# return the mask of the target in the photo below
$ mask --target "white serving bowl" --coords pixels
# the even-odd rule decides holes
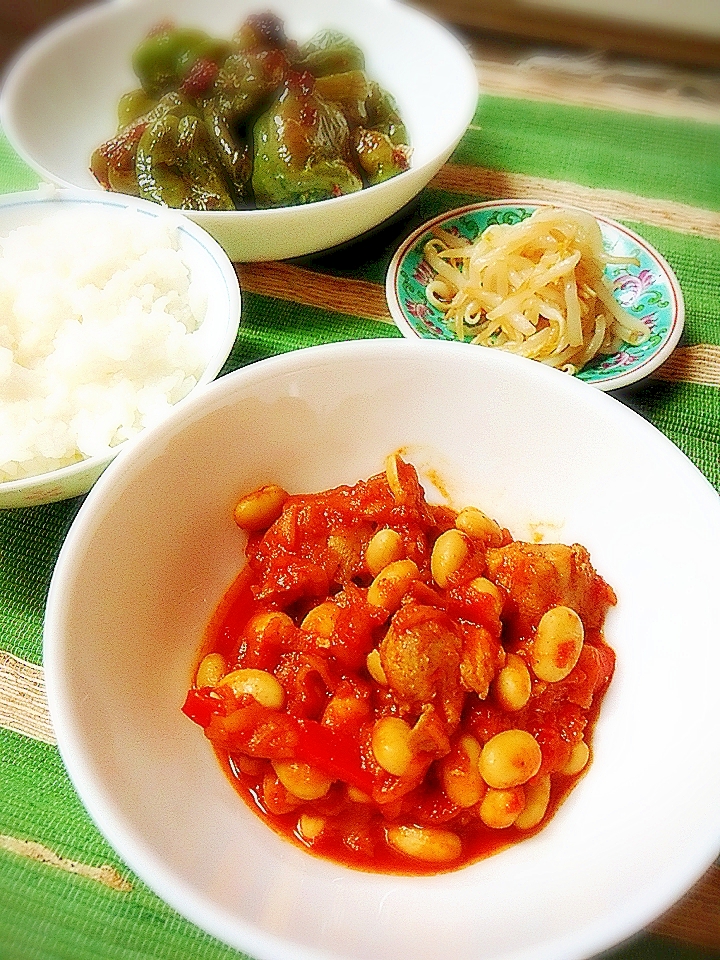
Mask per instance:
[[[376,227],[411,201],[445,162],[470,123],[477,103],[478,85],[474,66],[466,49],[447,29],[423,13],[392,0],[273,0],[273,4],[249,0],[117,0],[92,6],[63,21],[32,44],[8,72],[0,102],[0,122],[14,149],[44,178],[59,185],[101,189],[88,170],[92,151],[115,132],[117,103],[122,93],[139,86],[129,63],[133,49],[155,23],[168,18],[180,25],[198,26],[220,37],[230,37],[249,13],[271,9],[284,19],[288,37],[303,42],[323,27],[340,29],[351,37],[365,52],[367,72],[394,96],[409,131],[413,152],[410,169],[393,179],[351,195],[306,205],[276,209],[191,213],[192,217],[219,241],[233,261],[275,260],[305,255],[349,241]]]
[[[720,756],[716,748],[720,646],[716,643],[715,546],[720,537],[720,499],[704,477],[665,437],[614,398],[545,366],[500,352],[427,341],[379,340],[309,348],[254,364],[216,382],[140,440],[108,469],[87,498],[63,546],[50,588],[44,632],[44,663],[51,714],[64,762],[86,808],[119,854],[152,889],[192,922],[259,960],[579,960],[609,947],[643,927],[671,905],[709,866],[720,849]],[[244,538],[231,516],[238,495],[272,480],[293,492],[314,491],[371,476],[398,448],[416,465],[432,499],[439,499],[433,476],[456,507],[476,503],[521,537],[583,543],[620,600],[607,619],[606,635],[617,654],[617,668],[595,731],[593,765],[547,827],[532,839],[457,872],[416,878],[362,873],[314,857],[277,836],[248,809],[229,784],[203,733],[180,712],[205,625],[243,562]]]
[[[147,217],[167,217],[177,226],[180,250],[193,278],[200,279],[207,291],[207,314],[198,335],[205,365],[196,385],[180,403],[184,402],[216,377],[231,352],[239,328],[241,305],[239,285],[233,266],[220,246],[201,227],[175,211],[168,211],[155,204],[119,195],[80,190],[64,190],[51,187],[33,191],[0,196],[0,237],[5,237],[17,227],[36,224],[57,213],[101,205],[109,211],[119,211],[129,207],[140,211]],[[90,457],[68,466],[32,476],[0,483],[0,509],[32,506],[56,501],[86,493],[111,461],[121,450],[135,442],[134,437],[114,447],[111,453]]]

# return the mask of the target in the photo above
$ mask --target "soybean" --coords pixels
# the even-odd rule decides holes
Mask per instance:
[[[246,668],[235,670],[225,675],[217,686],[229,686],[236,696],[250,695],[261,705],[271,709],[281,710],[285,700],[284,689],[278,680],[271,673],[259,669]]]
[[[396,502],[402,503],[406,497],[400,480],[398,468],[398,454],[392,454],[386,458],[385,467],[386,478],[391,492]]]
[[[377,683],[382,686],[387,686],[387,678],[381,660],[379,649],[375,648],[367,654],[366,661],[367,670],[372,678]]]
[[[586,766],[589,760],[590,750],[585,740],[581,740],[574,745],[569,759],[560,772],[571,777],[579,774]]]
[[[310,610],[305,616],[301,624],[301,629],[322,638],[328,639],[332,637],[340,610],[337,604],[331,601],[325,601]]]
[[[474,539],[477,539],[490,546],[499,546],[502,541],[502,532],[500,526],[493,520],[476,507],[466,507],[456,516],[456,528]]]
[[[470,587],[479,593],[492,595],[497,605],[498,612],[502,610],[503,601],[502,596],[497,586],[492,581],[485,577],[476,577],[470,583]]]
[[[405,721],[398,717],[389,716],[378,719],[373,728],[371,741],[373,753],[378,764],[387,772],[395,776],[403,776],[409,768],[414,758],[414,754],[410,744],[412,729]]]
[[[249,640],[259,641],[274,638],[278,644],[284,639],[288,638],[295,632],[295,626],[288,614],[280,611],[268,611],[253,615],[247,622],[243,630],[243,637]]]
[[[436,583],[442,588],[446,587],[452,575],[458,571],[467,557],[470,548],[465,537],[458,529],[450,529],[441,534],[437,539],[432,550],[430,564],[432,576]]]
[[[280,516],[288,494],[283,488],[275,484],[267,484],[241,498],[235,506],[234,517],[236,524],[242,529],[255,532],[269,528]]]
[[[525,796],[525,806],[514,822],[515,826],[523,830],[533,829],[541,822],[547,810],[550,798],[551,782],[549,774],[535,778],[524,786]]]
[[[381,528],[373,535],[366,548],[365,555],[365,560],[368,570],[373,577],[377,576],[384,567],[393,562],[403,559],[404,553],[404,548],[401,536],[397,531],[390,528]]]
[[[288,792],[299,799],[306,801],[318,799],[326,795],[332,783],[332,779],[322,772],[306,763],[298,761],[273,761],[273,767],[280,782]]]
[[[195,683],[198,688],[205,687],[214,687],[219,683],[225,674],[227,669],[225,658],[219,653],[210,653],[203,658],[197,670]]]
[[[513,825],[525,806],[525,793],[522,786],[505,789],[489,788],[480,804],[479,813],[481,820],[489,827],[495,829],[504,829]]]
[[[298,831],[301,837],[308,842],[312,842],[318,838],[325,828],[325,819],[304,813],[300,817],[298,823]]]
[[[386,835],[389,844],[400,852],[410,857],[428,862],[439,863],[449,862],[458,858],[462,851],[461,841],[457,834],[445,829],[402,825],[392,825],[387,828]]]
[[[579,615],[572,609],[566,606],[560,605],[548,610],[540,620],[532,645],[531,664],[534,672],[538,678],[547,682],[556,682],[565,678],[577,664],[584,640],[584,628]]]
[[[480,756],[479,765],[481,775],[488,786],[498,789],[506,789],[524,784],[539,771],[542,761],[542,754],[539,744],[529,732],[521,729],[510,729],[497,734],[488,741],[483,748]]]
[[[370,708],[367,702],[355,697],[335,694],[326,705],[322,715],[322,723],[327,726],[337,727],[351,723],[358,725],[369,717]]]
[[[524,660],[516,654],[509,653],[505,663],[496,676],[493,686],[494,695],[498,703],[505,711],[514,712],[523,708],[527,703],[531,694],[532,682],[530,673]]]
[[[480,774],[479,765],[481,746],[473,736],[466,734],[461,736],[451,753],[440,764],[440,776],[443,789],[448,798],[457,806],[466,809],[472,807],[480,801],[485,791],[485,785]]]
[[[419,576],[419,570],[414,561],[407,559],[393,562],[384,567],[376,577],[368,589],[367,600],[370,605],[381,608],[390,613],[398,609],[403,597],[411,585]]]

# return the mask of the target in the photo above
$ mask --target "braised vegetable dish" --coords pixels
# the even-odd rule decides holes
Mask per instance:
[[[241,497],[235,509],[235,523],[248,532],[247,563],[213,617],[183,711],[203,728],[238,793],[276,832],[324,857],[367,871],[413,874],[453,869],[487,856],[540,830],[589,765],[593,727],[616,660],[601,634],[607,610],[617,602],[613,590],[594,569],[584,546],[520,542],[475,506],[456,511],[428,503],[414,467],[393,454],[384,472],[358,484],[293,497],[272,483]]]
[[[162,22],[135,49],[132,64],[141,86],[123,96],[118,104],[118,133],[92,153],[91,173],[108,190],[139,196],[174,208],[200,210],[227,210],[302,204],[352,193],[397,175],[410,167],[408,135],[392,96],[366,74],[363,52],[347,37],[335,31],[323,31],[301,46],[286,38],[282,21],[270,13],[250,16],[229,41],[217,39],[199,30]]]

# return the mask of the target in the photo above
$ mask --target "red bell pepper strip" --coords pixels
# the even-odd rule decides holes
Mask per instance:
[[[191,688],[181,709],[183,713],[196,723],[204,728],[208,726],[213,716],[222,715],[226,712],[225,701],[210,695],[212,688]]]
[[[357,738],[312,720],[297,719],[298,737],[295,758],[319,769],[334,780],[341,780],[356,787],[367,794],[373,793],[374,773],[366,766]]]
[[[320,770],[334,780],[340,780],[368,793],[372,791],[374,776],[364,761],[357,738],[317,722],[265,707],[253,701],[235,708],[230,702],[211,696],[210,688],[190,689],[182,710],[189,718],[205,728],[206,735],[221,751],[235,751],[272,760],[292,760],[306,763]]]

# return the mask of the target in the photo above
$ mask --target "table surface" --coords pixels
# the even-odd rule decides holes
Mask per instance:
[[[583,206],[626,223],[659,249],[678,274],[687,304],[686,330],[677,350],[652,378],[617,395],[675,442],[720,491],[720,83],[717,76],[620,62],[600,55],[580,56],[534,50],[519,57],[516,49],[479,41],[474,48],[483,87],[475,118],[457,150],[405,217],[345,250],[297,262],[236,266],[243,293],[243,320],[234,349],[222,374],[265,357],[317,343],[359,338],[400,336],[389,317],[382,281],[393,252],[411,229],[435,213],[475,200],[506,197],[541,198]],[[48,585],[61,543],[82,503],[81,498],[54,505],[0,512],[0,960],[137,960],[172,958],[217,960],[239,956],[176,915],[142,884],[105,843],[84,811],[62,767],[45,701],[42,661],[42,621]],[[694,960],[720,956],[720,862],[716,862],[677,905],[636,937],[604,955],[605,960]],[[35,187],[37,180],[0,135],[0,192]]]

